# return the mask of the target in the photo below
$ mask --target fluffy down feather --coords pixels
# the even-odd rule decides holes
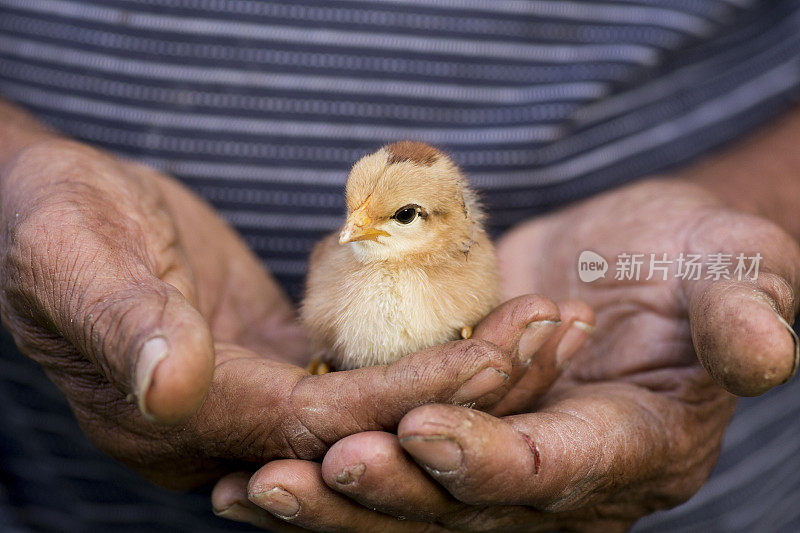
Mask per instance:
[[[305,297],[301,309],[302,319],[318,349],[325,354],[336,368],[347,369],[390,362],[421,349],[459,338],[463,327],[476,325],[499,301],[499,291],[495,251],[482,225],[484,216],[476,197],[457,167],[445,154],[426,144],[403,141],[385,147],[359,160],[350,173],[346,188],[348,219],[341,233],[328,236],[317,245],[312,253]]]

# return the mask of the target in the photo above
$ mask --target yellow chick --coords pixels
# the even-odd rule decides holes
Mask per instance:
[[[351,170],[346,186],[347,220],[340,232],[329,236],[316,245],[311,257],[305,297],[301,307],[301,317],[313,342],[333,367],[343,370],[391,362],[411,353],[461,337],[468,338],[473,328],[499,301],[499,283],[494,248],[482,225],[484,216],[475,194],[450,158],[432,146],[416,142],[402,141],[387,146],[359,160]]]

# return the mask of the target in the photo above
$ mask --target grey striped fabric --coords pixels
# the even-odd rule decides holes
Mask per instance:
[[[686,162],[747,132],[788,107],[800,89],[800,0],[671,0],[564,1],[552,0],[349,0],[345,1],[165,0],[0,0],[0,96],[17,102],[66,134],[171,172],[215,205],[257,252],[293,297],[300,295],[309,250],[319,237],[340,225],[344,208],[342,190],[349,166],[362,155],[393,139],[413,138],[442,146],[464,167],[488,204],[493,232],[567,202]],[[54,389],[7,344],[3,344],[0,427],[7,437],[0,448],[0,527],[43,530],[212,529],[220,524],[206,517],[207,502],[202,494],[181,497],[150,488],[92,450],[79,434]],[[800,393],[796,382],[761,399],[746,401],[731,429],[715,479],[683,508],[642,521],[641,530],[800,530],[796,473],[800,431]]]

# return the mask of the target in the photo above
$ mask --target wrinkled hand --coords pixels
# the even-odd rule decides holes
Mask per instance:
[[[518,341],[530,321],[559,319],[558,308],[544,298],[528,298],[528,304],[497,310],[472,340],[456,342],[414,354],[392,365],[312,377],[297,364],[306,364],[309,353],[290,304],[245,245],[204,203],[173,181],[149,169],[124,162],[77,143],[54,139],[30,144],[0,175],[0,251],[0,303],[4,322],[23,352],[41,364],[67,397],[84,431],[98,447],[155,482],[172,487],[190,487],[251,463],[259,465],[277,458],[319,459],[336,440],[367,430],[394,430],[404,414],[425,402],[450,402],[488,407],[497,402],[519,376]]]
[[[526,295],[510,299],[491,312],[476,328],[472,338],[489,342],[504,353],[511,353],[514,364],[504,386],[482,397],[478,404],[467,402],[459,407],[477,413],[473,408],[486,408],[494,414],[527,410],[544,395],[569,364],[569,360],[591,334],[594,312],[583,302],[569,301],[557,306],[545,297]],[[260,481],[250,487],[250,499],[284,517],[289,516],[308,527],[348,531],[364,516],[365,530],[392,530],[398,525],[395,518],[370,511],[350,500],[331,491],[322,481],[319,463],[299,460],[278,460],[270,463],[253,476]],[[219,516],[281,531],[294,529],[265,512],[248,500],[249,473],[237,472],[222,479],[214,489],[212,505]],[[388,433],[364,432],[333,445],[332,454],[344,441],[357,453],[386,444],[397,443],[397,436]],[[403,463],[393,464],[381,474],[406,483],[409,474],[412,480],[424,474],[400,452]],[[303,517],[299,519],[300,502],[281,488],[282,480],[288,478],[310,490],[303,497]],[[365,464],[355,464],[335,474],[340,482],[352,483],[364,473]],[[316,521],[317,516],[324,516],[324,520]],[[387,493],[390,500],[394,495]]]
[[[240,474],[227,477],[215,493],[218,499],[247,496],[264,509],[287,524],[328,531],[551,530],[560,528],[604,531],[623,530],[644,514],[685,501],[704,483],[716,459],[722,435],[736,404],[734,395],[757,395],[790,378],[797,368],[797,347],[788,324],[797,315],[800,257],[798,246],[786,233],[767,221],[728,209],[706,190],[677,180],[648,182],[616,190],[516,228],[499,243],[507,295],[541,291],[555,298],[581,298],[596,310],[597,327],[587,346],[573,357],[568,370],[532,413],[500,417],[452,405],[428,405],[417,408],[403,418],[396,434],[369,432],[343,438],[328,451],[321,467],[304,461],[276,461],[265,466],[249,480]],[[764,257],[757,281],[680,279],[672,269],[668,280],[615,281],[612,265],[621,252],[657,253],[676,259],[680,253],[759,253]],[[578,255],[588,248],[610,260],[612,269],[605,278],[589,284],[578,281],[576,270]]]

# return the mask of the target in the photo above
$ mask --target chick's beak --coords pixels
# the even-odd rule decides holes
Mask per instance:
[[[373,227],[373,222],[367,214],[366,211],[370,198],[368,198],[362,205],[350,214],[339,236],[339,243],[343,244],[356,241],[367,240],[378,241],[378,236],[390,236],[387,232]]]

